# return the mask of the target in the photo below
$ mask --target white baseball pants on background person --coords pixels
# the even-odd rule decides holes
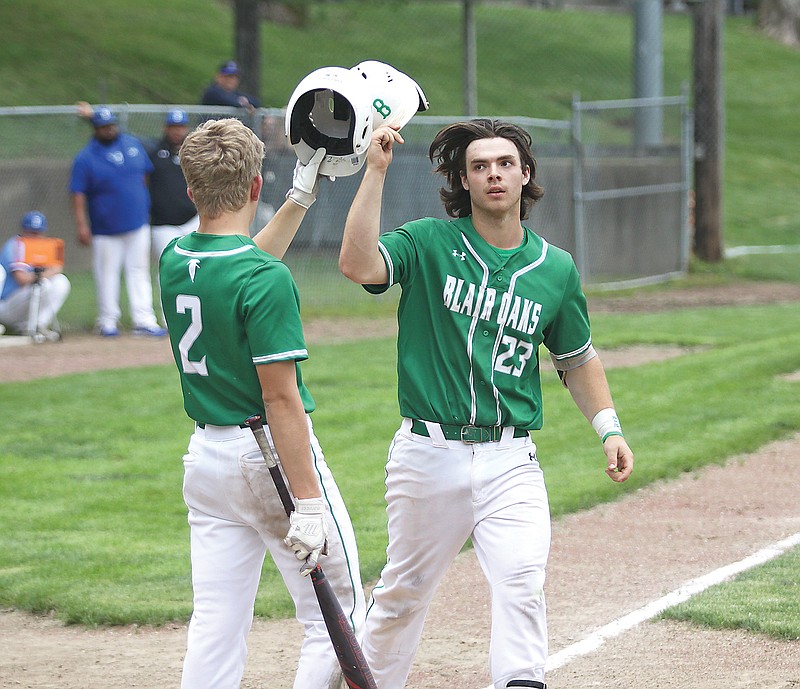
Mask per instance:
[[[200,222],[199,215],[195,216],[182,225],[152,225],[151,229],[152,237],[152,251],[154,257],[157,261],[167,244],[174,238],[183,236],[197,230]]]
[[[189,509],[194,610],[190,623],[182,681],[182,689],[239,689],[247,654],[246,640],[252,624],[254,603],[266,550],[270,553],[295,604],[297,617],[305,634],[294,684],[295,689],[331,689],[339,684],[340,670],[310,578],[299,575],[301,563],[283,540],[290,525],[266,464],[249,428],[208,426],[196,429],[184,458],[184,498]],[[328,554],[320,561],[344,611],[359,636],[363,631],[365,605],[355,538],[345,506],[309,421],[314,462],[328,510]],[[261,669],[266,678],[270,668]]]
[[[110,329],[117,328],[121,313],[119,301],[121,276],[124,273],[132,320],[134,327],[156,327],[157,323],[153,305],[153,295],[150,266],[150,247],[151,241],[149,224],[146,224],[135,230],[117,235],[92,235],[92,258],[98,311],[97,326],[102,329]]]
[[[386,470],[386,495],[389,539],[386,563],[368,606],[363,651],[380,689],[403,689],[421,636],[424,620],[438,584],[468,538],[472,537],[475,553],[491,590],[490,672],[495,688],[504,689],[509,679],[543,680],[547,654],[546,612],[543,588],[551,535],[549,505],[543,477],[530,436],[513,439],[513,429],[505,429],[501,441],[471,444],[446,440],[437,425],[427,424],[431,438],[410,433],[411,422],[406,418],[391,443]]]
[[[179,226],[167,225],[153,225],[151,228],[152,240],[152,250],[157,266],[161,255],[167,244],[174,238],[184,236],[198,229],[200,221],[199,215],[196,215],[185,223]],[[163,320],[163,306],[159,305],[161,319]]]
[[[60,309],[68,297],[71,287],[68,278],[62,274],[56,274],[49,278],[42,279],[40,283],[41,293],[37,325],[40,331],[48,329]],[[27,332],[29,323],[30,308],[33,286],[27,285],[18,289],[8,298],[0,302],[0,323],[20,332]]]

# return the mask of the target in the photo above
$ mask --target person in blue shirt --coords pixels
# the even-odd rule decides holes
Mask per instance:
[[[29,257],[24,240],[40,238],[48,229],[47,217],[39,211],[31,211],[22,216],[20,233],[7,240],[0,251],[0,334],[7,329],[26,334],[31,328],[46,341],[58,341],[62,337],[56,323],[56,316],[69,294],[71,286],[69,280],[62,272],[63,265],[59,263],[38,264]],[[31,322],[31,304],[34,293],[34,287],[37,283],[40,287],[38,311],[35,322]]]
[[[124,271],[134,335],[164,337],[167,331],[158,325],[154,309],[150,265],[150,199],[146,178],[153,170],[153,166],[140,141],[131,135],[120,132],[116,115],[106,106],[96,107],[90,119],[94,132],[93,138],[74,158],[69,185],[78,241],[85,246],[91,246],[98,313],[96,323],[99,334],[110,338],[118,335],[121,312],[119,298],[121,279]]]
[[[245,108],[249,113],[260,107],[259,101],[252,96],[242,93],[238,89],[240,78],[240,71],[237,63],[231,60],[224,63],[220,66],[214,80],[204,91],[201,98],[201,105],[213,105]]]

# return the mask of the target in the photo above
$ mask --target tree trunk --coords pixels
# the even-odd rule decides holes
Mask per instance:
[[[695,181],[695,223],[694,252],[701,259],[711,262],[721,261],[723,257],[722,188],[723,144],[722,48],[723,0],[708,0],[694,6],[693,64],[694,70],[694,131],[695,153],[694,171]]]
[[[260,27],[259,0],[235,0],[235,51],[236,59],[240,66],[241,76],[240,88],[242,92],[252,96],[257,100],[261,101],[261,60]]]
[[[758,11],[758,26],[769,36],[786,45],[800,47],[800,0],[761,0]]]

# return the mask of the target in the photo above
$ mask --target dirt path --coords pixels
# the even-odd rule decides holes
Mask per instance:
[[[566,647],[602,626],[697,577],[800,531],[797,488],[800,483],[800,438],[773,443],[752,455],[733,458],[724,467],[714,466],[631,494],[620,501],[556,520],[547,588],[552,653]],[[677,687],[699,689],[788,689],[800,686],[800,642],[781,642],[742,632],[715,632],[669,622],[650,622],[633,629],[594,652],[548,674],[550,689],[611,686],[623,689]],[[186,631],[183,626],[89,630],[10,611],[0,611],[0,686],[70,689],[125,687],[157,689],[178,685]],[[490,682],[486,671],[489,616],[485,586],[473,553],[467,552],[454,563],[432,606],[415,666],[407,686],[411,689],[483,689]],[[249,640],[250,658],[242,687],[264,689],[290,687],[301,633],[295,621],[256,621]]]
[[[627,494],[622,500],[556,520],[547,588],[552,653],[567,647],[591,632],[702,575],[800,531],[800,439],[799,435],[746,455]],[[680,688],[705,689],[798,689],[800,685],[800,641],[782,642],[742,632],[714,632],[677,623],[659,621],[645,623],[548,675],[549,689],[612,687],[620,689]],[[150,689],[178,686],[186,627],[84,629],[4,609],[0,615],[0,687],[79,689],[134,687]],[[489,611],[485,585],[473,553],[467,552],[456,561],[433,603],[408,689],[482,689],[489,684],[487,668]],[[165,363],[171,361],[167,343],[122,337],[113,342],[77,336],[57,345],[0,348],[0,381],[127,365]],[[272,689],[291,686],[301,631],[293,620],[272,621],[256,620],[249,641],[250,655],[243,688]],[[800,288],[756,287],[748,286],[724,292],[717,290],[658,300],[639,294],[628,301],[627,310],[651,310],[692,305],[773,301],[778,297],[800,301]],[[393,333],[393,321],[350,323],[344,328],[328,323],[307,325],[308,342],[351,339],[354,333]],[[635,348],[602,354],[607,366],[630,365],[685,352],[679,349]],[[592,310],[621,310],[625,304],[615,299],[593,299]],[[607,480],[599,469],[598,481]]]

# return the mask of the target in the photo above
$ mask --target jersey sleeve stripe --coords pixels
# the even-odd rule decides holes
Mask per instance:
[[[392,260],[390,255],[388,251],[384,245],[379,241],[378,244],[378,248],[381,253],[382,254],[387,267],[388,276],[387,285],[394,285],[394,268]]]
[[[270,363],[278,361],[293,360],[308,359],[308,354],[307,349],[298,349],[269,355],[258,356],[252,357],[253,363],[257,365]]]
[[[559,360],[567,359],[578,356],[585,352],[588,348],[592,346],[592,342],[590,338],[589,341],[579,348],[570,352],[562,354],[557,354],[551,353],[551,355],[554,359]]]

